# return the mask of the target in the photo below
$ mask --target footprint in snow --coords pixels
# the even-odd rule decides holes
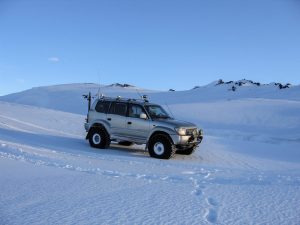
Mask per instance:
[[[201,189],[196,189],[192,191],[192,195],[193,194],[197,196],[201,196],[203,193]]]
[[[107,176],[114,177],[116,178],[122,176],[117,172],[112,171],[108,170],[106,170],[102,172],[102,174]]]
[[[204,176],[204,179],[208,179],[211,175],[211,173],[209,172],[205,174],[207,175]]]
[[[192,179],[193,185],[193,189],[191,193],[197,196],[201,196],[204,192],[203,193],[203,189],[205,189],[205,186],[199,184],[198,180],[193,178],[190,178],[191,181]]]
[[[206,199],[207,204],[211,206],[218,206],[218,205],[217,201],[213,198],[210,197]]]
[[[217,219],[217,211],[215,209],[209,208],[211,209],[208,209],[205,215],[205,219],[209,222],[212,223],[216,223]]]
[[[216,200],[213,198],[209,197],[205,199],[207,200],[206,201],[209,207],[208,208],[205,215],[205,219],[210,223],[216,223],[218,215],[216,207],[218,206],[218,204]]]

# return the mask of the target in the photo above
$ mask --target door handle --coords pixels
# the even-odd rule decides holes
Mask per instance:
[[[127,121],[127,124],[131,124],[133,123],[129,121],[128,123]]]
[[[107,120],[111,121],[111,118],[107,118]]]

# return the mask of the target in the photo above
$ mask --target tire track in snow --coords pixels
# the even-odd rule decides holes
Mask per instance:
[[[204,191],[208,185],[235,185],[275,185],[273,184],[292,186],[300,186],[300,177],[298,173],[294,174],[295,175],[280,173],[268,173],[260,171],[253,172],[229,170],[207,169],[202,168],[196,169],[193,164],[191,170],[186,170],[187,166],[181,166],[177,164],[157,161],[150,159],[139,161],[133,161],[130,159],[121,159],[88,154],[76,154],[37,147],[23,145],[0,140],[0,157],[24,161],[35,164],[56,167],[65,169],[93,174],[102,174],[107,176],[124,177],[133,177],[138,179],[153,180],[158,180],[174,182],[183,182],[191,184],[192,188],[191,194],[201,197],[205,195]],[[140,167],[144,165],[147,169],[150,166],[168,168],[169,169],[166,173],[156,174],[122,172],[111,169],[104,169],[100,168],[96,165],[91,164],[90,161],[105,162],[113,162],[127,165]],[[170,175],[169,171],[173,171],[174,173]],[[110,163],[106,163],[106,165],[113,165]]]
[[[197,166],[195,164],[187,165],[181,165],[174,161],[162,161],[149,158],[119,158],[115,156],[110,156],[92,153],[83,151],[79,154],[70,152],[62,151],[56,149],[35,147],[30,145],[19,144],[12,142],[8,142],[0,139],[0,157],[23,161],[40,166],[46,166],[94,175],[103,176],[114,179],[120,178],[142,180],[146,182],[165,182],[175,184],[185,184],[192,189],[191,194],[195,196],[195,200],[202,208],[200,216],[204,219],[199,223],[205,221],[209,224],[218,224],[219,212],[220,205],[213,196],[210,196],[205,192],[209,185],[231,185],[235,184],[242,185],[268,185],[272,184],[287,185],[295,185],[300,186],[300,177],[281,174],[270,174],[259,171],[251,171],[219,170],[211,168],[207,169],[201,168],[201,165]],[[146,171],[138,173],[139,169],[146,167],[154,167],[156,171],[160,171],[160,168],[168,168],[167,172],[150,174]],[[127,172],[119,171],[126,164],[134,167]],[[98,161],[97,164],[89,164],[89,160],[93,162]],[[109,167],[105,167],[110,164],[115,166]]]
[[[8,120],[18,123],[16,124],[21,124],[26,126],[28,127],[28,131],[27,129],[23,129],[19,127],[14,126],[11,124],[4,123],[2,122],[3,125],[12,129],[22,131],[33,133],[32,128],[33,128],[44,131],[49,132],[53,134],[62,134],[71,137],[80,137],[81,139],[81,136],[79,135],[67,133],[60,130],[56,130],[47,128],[27,122],[13,118],[2,115],[0,115],[0,117],[6,120]]]
[[[119,172],[121,171],[103,169],[89,165],[90,167],[85,166],[85,167],[80,166],[70,163],[71,159],[69,158],[59,157],[55,156],[55,158],[51,158],[46,155],[41,155],[37,153],[33,152],[27,152],[20,147],[9,146],[3,142],[0,146],[0,157],[16,160],[22,161],[41,166],[46,166],[73,171],[82,172],[90,174],[100,175],[117,178],[119,177],[128,178],[140,179],[145,180],[150,182],[155,181],[162,181],[174,183],[181,182],[189,183],[189,179],[185,177],[173,175],[161,175],[151,174],[133,173]]]

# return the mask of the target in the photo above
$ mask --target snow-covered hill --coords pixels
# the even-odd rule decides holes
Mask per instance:
[[[277,139],[293,141],[300,139],[300,86],[295,86],[288,84],[270,83],[272,84],[262,84],[248,80],[243,79],[238,81],[227,81],[219,80],[204,86],[185,91],[169,91],[163,92],[141,89],[128,84],[120,84],[118,83],[99,87],[97,84],[70,84],[40,87],[9,95],[0,97],[0,101],[29,105],[78,114],[85,115],[87,111],[87,102],[81,95],[91,92],[93,97],[97,99],[98,93],[102,93],[107,96],[119,96],[131,98],[140,98],[141,95],[147,94],[151,102],[156,102],[161,104],[176,117],[184,120],[188,120],[197,124],[210,134],[226,130],[230,137],[236,138],[235,132],[248,133],[247,138],[259,140],[263,135],[269,142]],[[235,92],[231,89],[235,86]],[[280,89],[279,86],[286,87]]]
[[[296,101],[300,101],[300,85],[296,86],[276,83],[257,85],[257,82],[246,80],[224,82],[219,80],[204,86],[197,86],[191,90],[181,91],[164,91],[166,92],[148,90],[136,87],[129,84],[121,84],[117,83],[109,85],[100,85],[90,83],[80,84],[69,84],[39,87],[16,93],[4,96],[0,96],[0,101],[4,101],[53,109],[68,112],[82,114],[82,115],[86,114],[87,103],[81,96],[90,92],[96,98],[100,92],[106,96],[116,97],[118,96],[132,98],[140,98],[140,96],[144,94],[148,95],[151,101],[163,104],[194,103],[199,103],[215,101],[221,101],[252,98],[293,100]],[[288,88],[279,88],[280,85]],[[235,87],[235,91],[232,91],[232,87]]]
[[[82,84],[69,84],[49,86],[39,87],[34,88],[17,93],[12,94],[0,97],[0,101],[4,101],[47,108],[52,109],[68,112],[82,114],[86,114],[87,108],[87,104],[82,95],[86,94],[90,91],[93,95],[93,97],[97,97],[99,92],[104,93],[107,95],[116,96],[120,96],[137,97],[139,92],[147,93],[152,91],[137,88],[133,86],[129,85],[114,84],[105,86],[100,86],[96,84],[88,83]]]
[[[226,84],[218,81],[205,86],[186,91],[156,92],[125,85],[102,86],[100,91],[111,96],[137,97],[141,94],[147,93],[153,101],[163,104],[167,103],[175,117],[194,122],[204,129],[204,141],[193,155],[189,156],[176,155],[172,160],[161,160],[150,158],[143,146],[121,147],[113,144],[109,149],[103,150],[92,149],[84,138],[85,134],[83,127],[86,110],[86,102],[81,95],[91,91],[96,95],[99,87],[93,84],[76,84],[42,87],[2,97],[0,103],[0,224],[281,224],[300,224],[300,212],[300,87],[296,86],[280,89],[278,84],[259,85],[244,80]],[[233,84],[237,88],[232,91]]]

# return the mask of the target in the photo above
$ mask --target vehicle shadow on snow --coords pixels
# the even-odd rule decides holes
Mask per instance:
[[[108,150],[110,151],[111,150],[120,152],[124,153],[124,155],[128,154],[128,153],[132,155],[132,154],[136,156],[143,157],[149,157],[148,151],[145,150],[145,146],[143,145],[139,145],[125,146],[119,145],[116,143],[111,143],[111,144]],[[105,149],[98,149],[101,150],[107,150]]]
[[[85,140],[85,136],[82,136],[82,138],[77,138],[44,134],[31,133],[22,131],[0,128],[0,138],[4,141],[12,142],[20,145],[24,145],[42,149],[42,148],[50,150],[55,151],[70,153],[74,154],[87,153],[106,155],[120,155],[132,157],[140,157],[142,158],[149,157],[148,152],[144,150],[143,146],[135,146],[131,147],[121,146],[112,143],[109,149],[99,149],[90,147],[90,146],[87,140]]]

